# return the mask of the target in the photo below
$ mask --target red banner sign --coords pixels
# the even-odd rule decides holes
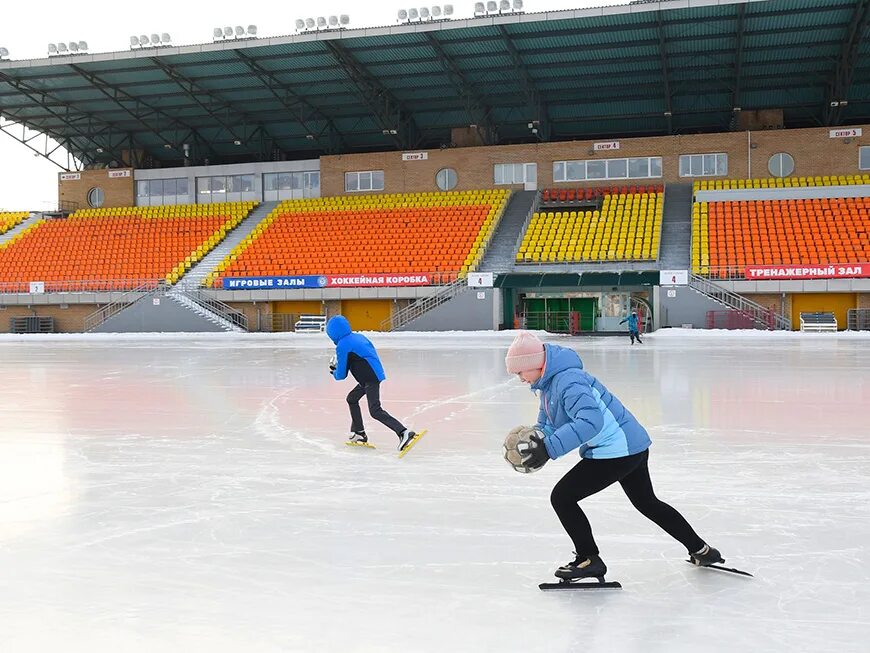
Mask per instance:
[[[744,275],[747,280],[783,280],[806,279],[853,278],[870,278],[870,263],[850,263],[847,264],[809,265],[797,266],[747,266],[744,271]]]
[[[408,286],[425,286],[430,285],[430,279],[429,275],[423,274],[376,274],[372,275],[326,275],[326,287],[377,287]]]

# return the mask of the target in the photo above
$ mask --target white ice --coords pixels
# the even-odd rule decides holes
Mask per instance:
[[[349,382],[335,383],[327,373],[330,345],[325,336],[0,337],[0,651],[19,652],[504,651],[867,651],[870,647],[870,338],[863,336],[693,333],[672,331],[649,335],[641,347],[622,339],[562,338],[648,428],[652,437],[651,470],[658,495],[675,506],[732,564],[757,574],[753,580],[686,565],[683,548],[633,510],[617,485],[583,502],[612,578],[623,583],[622,591],[546,594],[536,588],[573,554],[549,503],[549,489],[576,460],[573,453],[533,475],[517,475],[502,461],[501,442],[510,427],[535,420],[537,403],[527,388],[504,373],[503,356],[512,334],[374,335],[389,376],[382,389],[384,407],[409,425],[430,432],[404,460],[396,459],[394,434],[367,420],[374,451],[347,448]]]

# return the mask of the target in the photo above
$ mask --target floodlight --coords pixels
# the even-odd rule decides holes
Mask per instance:
[[[152,33],[150,37],[152,44],[156,45],[160,43],[161,42],[160,37],[160,35],[156,33]]]
[[[85,51],[88,49],[88,45],[86,41],[80,41],[79,40],[78,45],[80,51]]]
[[[213,38],[218,39],[223,37],[223,32],[222,28],[218,27],[217,27],[213,29]]]
[[[139,45],[139,41],[137,35],[136,37],[135,35],[130,37],[130,45],[131,47],[135,47]]]
[[[149,44],[149,38],[148,36],[143,34],[139,36],[140,44],[141,46],[145,46]]]
[[[475,15],[482,14],[485,12],[485,6],[483,2],[476,2],[474,6],[474,11]]]
[[[502,11],[509,11],[511,7],[511,3],[510,0],[500,0],[499,6],[499,10]]]
[[[414,8],[410,8],[408,14],[409,12],[409,20],[414,20],[419,18],[419,13],[418,9]]]
[[[443,8],[443,12],[444,16],[448,16],[452,15],[454,10],[453,5],[449,4],[445,4]]]
[[[325,17],[321,16],[317,18],[317,27],[320,28],[326,27],[327,23],[327,21]]]
[[[308,18],[305,20],[305,24],[308,29],[315,27],[315,20],[312,18]]]
[[[240,140],[237,139],[233,141],[234,145],[239,146],[242,144]]]
[[[58,50],[57,45],[51,42],[48,46],[48,50],[49,54],[57,54]]]
[[[257,32],[257,26],[255,25],[248,25],[247,30],[248,35],[252,36],[256,36]]]
[[[442,12],[442,11],[441,7],[437,6],[433,6],[431,10],[431,14],[433,18],[437,18],[441,16]]]
[[[493,0],[489,0],[486,4],[486,8],[487,12],[493,12],[497,11],[497,4],[498,3]]]
[[[161,40],[163,43],[167,43],[171,42],[171,38],[170,34],[166,33],[162,33],[161,36]]]
[[[10,54],[8,49],[4,47],[0,47],[0,57],[6,57]]]
[[[63,43],[58,43],[58,51],[59,53],[63,53],[68,52],[67,44]]]
[[[235,35],[237,38],[241,37],[245,35],[245,29],[241,26],[236,26],[235,29]]]
[[[332,15],[328,17],[328,22],[330,27],[337,27],[339,23],[338,21],[338,17],[334,15]]]
[[[305,21],[301,19],[296,19],[295,21],[295,25],[297,30],[301,30],[305,28]]]
[[[398,12],[397,16],[399,21],[406,21],[408,18],[408,13],[406,9],[400,9]]]
[[[350,20],[349,15],[343,14],[339,16],[339,21],[342,26],[347,25],[349,24]]]
[[[229,38],[233,36],[233,28],[229,26],[225,26],[223,30],[223,34],[225,38]]]
[[[419,9],[420,19],[425,19],[430,17],[430,13],[428,8],[424,7],[423,7]]]
[[[73,53],[78,52],[78,47],[77,42],[73,41],[69,43],[69,51]]]
[[[513,0],[513,8],[515,11],[519,11],[523,9],[523,0]]]

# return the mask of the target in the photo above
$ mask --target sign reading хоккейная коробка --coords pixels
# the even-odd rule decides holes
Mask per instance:
[[[343,287],[378,287],[401,286],[423,286],[430,285],[431,281],[430,276],[425,274],[374,274],[370,275],[297,275],[258,277],[231,277],[223,279],[223,289],[230,290],[277,289]]]
[[[848,278],[863,278],[870,277],[870,263],[853,263],[845,264],[781,266],[747,266],[744,271],[744,275],[747,280],[782,280],[805,279]]]

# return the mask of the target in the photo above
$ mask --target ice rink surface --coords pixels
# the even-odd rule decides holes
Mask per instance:
[[[536,587],[573,554],[549,503],[550,488],[576,461],[574,452],[528,477],[513,473],[502,459],[501,444],[511,426],[535,422],[537,403],[529,389],[504,373],[503,356],[513,334],[374,335],[389,377],[382,389],[383,406],[410,426],[430,432],[404,460],[396,459],[395,436],[366,419],[375,452],[345,447],[349,423],[344,397],[353,384],[333,382],[326,369],[331,345],[324,335],[0,338],[0,649],[7,652],[487,651],[595,652],[756,651],[870,651],[870,336],[700,333],[673,331],[650,335],[643,346],[628,347],[627,338],[561,338],[649,429],[653,442],[650,463],[654,485],[731,564],[757,574],[754,580],[689,566],[683,548],[635,512],[617,485],[583,502],[613,580],[622,581],[623,591],[545,594]]]

